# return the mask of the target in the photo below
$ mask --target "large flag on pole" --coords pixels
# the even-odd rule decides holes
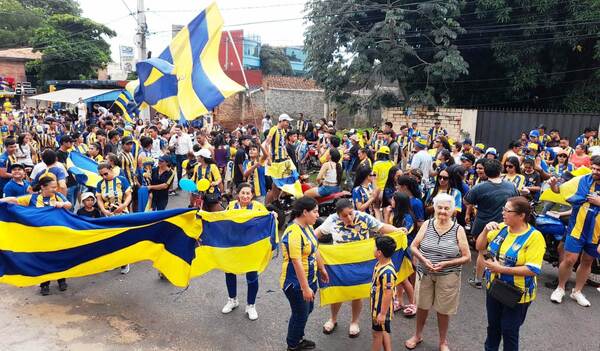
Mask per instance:
[[[136,104],[133,100],[133,98],[127,90],[123,90],[114,102],[115,105],[121,109],[123,118],[126,122],[130,124],[134,124],[133,115],[139,115],[139,111]]]
[[[170,45],[163,51],[159,57],[141,61],[136,64],[139,81],[135,94],[136,103],[146,102],[159,112],[168,116],[173,119],[193,120],[199,116],[207,113],[222,102],[226,97],[245,89],[240,85],[227,77],[221,68],[218,56],[223,20],[216,4],[212,3],[195,18],[174,37]]]

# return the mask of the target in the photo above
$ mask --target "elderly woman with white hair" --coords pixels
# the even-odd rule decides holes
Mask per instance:
[[[429,311],[433,307],[437,313],[439,334],[439,351],[449,351],[447,336],[450,316],[456,314],[458,307],[460,290],[462,265],[470,261],[470,252],[464,228],[453,219],[455,203],[453,197],[442,192],[433,198],[434,217],[424,222],[411,245],[411,252],[417,271],[417,277],[415,291],[417,306],[416,330],[414,335],[405,342],[406,349],[412,350],[423,341],[423,332]]]

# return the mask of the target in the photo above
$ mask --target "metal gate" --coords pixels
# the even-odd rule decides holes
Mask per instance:
[[[547,128],[546,133],[549,133],[551,129],[559,129],[561,136],[568,136],[572,147],[577,137],[582,134],[585,128],[590,127],[594,129],[598,129],[600,122],[600,114],[586,113],[546,112],[530,111],[511,111],[489,110],[478,110],[477,115],[476,135],[475,142],[480,143],[497,148],[499,152],[503,152],[511,141],[519,139],[522,132],[528,133],[542,124]]]

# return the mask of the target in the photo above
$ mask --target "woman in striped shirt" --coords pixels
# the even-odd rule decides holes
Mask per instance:
[[[437,312],[439,335],[439,351],[448,351],[447,333],[450,315],[456,314],[459,300],[461,266],[470,261],[470,251],[464,229],[453,218],[455,203],[454,197],[445,193],[440,193],[433,199],[434,217],[424,222],[411,245],[411,253],[413,261],[417,268],[417,279],[415,289],[415,293],[417,297],[417,324],[415,334],[405,342],[406,348],[412,350],[422,341],[422,334],[429,310],[432,306]]]

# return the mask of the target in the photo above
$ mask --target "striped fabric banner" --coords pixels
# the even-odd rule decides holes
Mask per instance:
[[[375,238],[370,239],[334,245],[319,245],[319,252],[324,261],[330,280],[327,284],[320,283],[320,306],[370,297],[373,270],[377,262],[374,256],[375,244]],[[392,257],[392,261],[396,269],[398,278],[397,283],[399,284],[413,273],[413,268],[407,253],[407,236],[403,233],[394,233],[389,235],[396,240],[397,246],[396,251]]]

